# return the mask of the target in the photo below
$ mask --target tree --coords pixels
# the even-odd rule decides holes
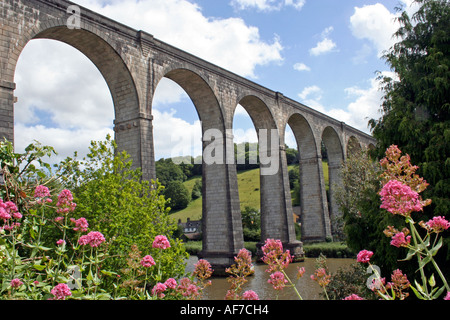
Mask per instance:
[[[390,215],[386,215],[380,207],[381,203],[378,193],[381,187],[381,182],[380,175],[382,171],[380,165],[371,159],[367,152],[363,151],[351,152],[340,170],[340,179],[342,183],[336,186],[336,199],[341,215],[333,221],[333,234],[339,238],[345,238],[348,247],[354,252],[358,252],[364,249],[368,249],[378,254],[373,258],[373,262],[381,268],[383,274],[387,274],[398,267],[398,259],[402,258],[404,253],[389,245],[389,239],[382,233],[387,225],[400,224],[402,220]]]
[[[186,173],[182,170],[186,168],[179,166],[173,162],[171,158],[165,159],[163,158],[155,162],[156,176],[159,181],[163,186],[167,186],[168,183],[174,180],[182,181],[186,181]]]
[[[106,238],[113,239],[109,251],[113,258],[111,262],[116,270],[124,267],[126,262],[125,257],[135,243],[141,251],[146,252],[152,248],[152,243],[157,235],[164,235],[172,239],[170,252],[166,249],[161,257],[161,273],[168,277],[182,275],[184,272],[186,253],[181,241],[173,238],[173,234],[177,227],[175,222],[170,218],[166,200],[162,194],[162,187],[159,182],[143,180],[141,169],[133,169],[130,157],[126,152],[115,152],[116,148],[115,142],[108,136],[106,141],[91,142],[90,151],[86,158],[81,161],[69,158],[60,163],[62,182],[65,188],[72,190],[74,201],[77,205],[73,218],[86,218],[90,227],[104,234]]]
[[[191,196],[192,200],[194,200],[201,197],[202,195],[202,181],[201,179],[197,179],[194,184],[194,186],[192,190]]]
[[[429,215],[433,212],[437,215],[444,215],[450,212],[450,72],[450,4],[445,0],[417,0],[421,5],[420,9],[410,18],[405,10],[398,19],[401,26],[395,34],[399,40],[389,51],[385,53],[384,58],[395,73],[395,77],[380,76],[384,97],[382,105],[382,115],[380,119],[373,119],[369,122],[374,136],[377,140],[378,145],[374,152],[377,157],[381,157],[386,149],[393,144],[397,145],[404,153],[408,153],[411,157],[411,162],[419,165],[419,174],[429,182],[430,186],[424,194],[424,198],[431,198],[433,202],[425,212]]]
[[[182,182],[177,180],[173,180],[168,183],[164,191],[164,195],[169,202],[171,208],[175,210],[180,210],[186,208],[189,203],[191,199],[189,192]]]

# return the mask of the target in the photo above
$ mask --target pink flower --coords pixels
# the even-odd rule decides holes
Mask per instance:
[[[327,270],[324,268],[317,268],[314,273],[310,278],[313,280],[318,282],[319,286],[324,287],[325,287],[329,284],[331,276],[332,275],[327,274]]]
[[[432,219],[425,223],[426,227],[433,232],[438,233],[448,229],[450,226],[450,222],[448,222],[445,218],[445,217],[440,216],[436,216],[432,218]]]
[[[58,217],[57,217],[53,220],[56,222],[62,222],[64,219],[64,217],[60,216]]]
[[[166,287],[172,289],[176,289],[177,285],[177,283],[175,279],[174,278],[171,278],[167,279],[164,283],[165,286],[166,284]]]
[[[89,244],[92,247],[96,247],[100,246],[104,241],[105,243],[105,239],[102,233],[96,231],[92,231],[86,235],[81,236],[78,241],[79,244],[81,245],[85,245]]]
[[[157,295],[159,299],[160,298],[164,298],[165,296],[163,292],[167,289],[166,285],[162,283],[157,283],[153,288],[151,292],[152,292],[152,295]]]
[[[103,234],[97,231],[92,231],[87,235],[89,238],[89,245],[92,247],[96,247],[100,246],[101,243],[105,242],[105,238],[104,238]]]
[[[89,244],[90,240],[90,237],[88,235],[84,235],[80,237],[78,241],[78,244],[81,245],[85,245]]]
[[[58,201],[56,205],[58,207],[57,212],[58,213],[64,213],[64,214],[75,210],[76,205],[73,201],[73,197],[70,191],[64,188],[58,196]]]
[[[363,250],[359,252],[357,256],[357,262],[366,263],[370,262],[370,258],[372,257],[373,253],[373,252],[367,250]]]
[[[89,226],[87,220],[83,217],[76,220],[73,218],[69,219],[71,220],[71,222],[75,223],[75,227],[73,229],[74,231],[78,231],[85,232],[87,231]]]
[[[17,207],[13,202],[9,201],[3,202],[3,201],[0,197],[0,219],[2,219],[5,221],[11,219],[11,217],[18,219],[22,218],[22,215],[18,212],[18,208]]]
[[[444,300],[450,300],[450,293],[449,290],[444,298]]]
[[[267,239],[264,246],[261,248],[264,255],[262,259],[264,263],[268,264],[268,268],[266,271],[271,273],[275,271],[279,271],[284,269],[288,267],[289,263],[293,260],[289,250],[283,251],[283,247],[280,240],[271,239]]]
[[[286,280],[284,275],[282,272],[278,271],[276,271],[276,272],[270,275],[270,278],[267,282],[272,284],[274,289],[277,290],[282,290],[285,286],[285,285],[288,281]]]
[[[193,299],[199,295],[200,294],[198,286],[191,280],[185,277],[181,279],[180,278],[177,290],[178,294],[179,293],[184,297],[188,299]]]
[[[418,193],[412,190],[409,186],[405,185],[399,181],[395,180],[391,180],[385,184],[379,193],[381,197],[382,203],[380,207],[385,209],[393,214],[398,214],[403,216],[408,217],[412,211],[422,211],[423,205],[419,199]]]
[[[259,298],[257,294],[252,290],[249,290],[244,292],[242,298],[243,296],[243,300],[259,300]]]
[[[159,236],[156,236],[154,241],[152,245],[153,248],[165,249],[170,248],[170,244],[168,240],[165,236],[161,235],[157,235]]]
[[[352,294],[348,296],[343,299],[344,300],[364,300],[364,299],[355,294]]]
[[[194,275],[198,278],[201,279],[206,279],[210,277],[212,275],[213,271],[211,267],[211,265],[208,261],[204,259],[200,259],[195,265]]]
[[[63,239],[58,240],[56,243],[59,247],[60,246],[66,243]]]
[[[391,241],[390,244],[397,247],[407,247],[410,243],[411,236],[409,236],[405,237],[405,234],[402,232],[398,232],[393,236]]]
[[[302,276],[303,278],[303,276],[306,271],[304,267],[298,267],[297,278],[298,279],[300,279]]]
[[[66,297],[72,295],[70,288],[65,284],[63,283],[61,283],[57,285],[51,290],[51,294],[55,295],[54,296],[54,299],[59,300],[65,300]]]
[[[11,287],[14,288],[19,288],[23,283],[20,279],[16,278],[14,279],[12,279],[10,283]]]
[[[48,202],[52,202],[52,200],[48,198],[51,197],[49,189],[47,187],[42,185],[38,185],[35,189],[34,196],[39,204],[43,202],[44,201]],[[45,199],[46,198],[48,199]]]
[[[151,255],[146,255],[141,261],[141,265],[147,268],[152,266],[155,265],[155,262]]]

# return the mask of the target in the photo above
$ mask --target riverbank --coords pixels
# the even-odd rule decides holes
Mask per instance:
[[[354,258],[355,254],[348,248],[346,244],[339,242],[322,242],[318,243],[304,244],[303,247],[305,253],[305,257],[312,258],[317,258],[321,254],[329,258]],[[191,255],[197,255],[202,249],[202,241],[189,241],[185,243],[186,251]],[[256,242],[245,242],[244,244],[245,248],[251,252],[254,257],[256,253]]]

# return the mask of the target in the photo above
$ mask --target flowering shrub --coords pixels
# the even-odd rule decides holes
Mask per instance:
[[[408,261],[416,257],[422,282],[410,283],[406,276],[398,269],[394,271],[391,277],[392,282],[385,284],[385,278],[382,278],[375,268],[371,267],[375,274],[372,285],[375,292],[383,299],[404,299],[410,295],[405,291],[410,288],[419,299],[437,299],[446,289],[447,293],[445,298],[449,297],[450,288],[434,257],[442,246],[443,241],[439,234],[450,227],[450,223],[442,216],[435,216],[427,222],[422,221],[416,222],[412,213],[418,212],[431,203],[431,199],[422,200],[420,193],[426,189],[429,183],[415,173],[418,167],[411,165],[409,155],[402,156],[398,146],[392,145],[386,151],[386,157],[381,160],[380,164],[385,170],[381,176],[383,185],[379,193],[382,202],[381,207],[392,214],[402,216],[409,228],[404,228],[401,232],[393,226],[388,226],[383,233],[391,239],[390,245],[397,247],[404,247],[409,249],[404,261]],[[432,264],[442,283],[442,287],[438,286],[433,273],[429,278],[425,274],[425,267],[428,263]],[[373,253],[363,249],[357,256],[358,262],[370,264],[370,259]],[[423,237],[417,228],[417,224],[427,232]]]

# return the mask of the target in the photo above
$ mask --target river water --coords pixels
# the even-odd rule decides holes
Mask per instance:
[[[296,283],[296,288],[304,300],[321,300],[325,299],[320,294],[324,290],[314,281],[309,277],[313,274],[316,268],[316,258],[305,258],[304,262],[291,263],[286,271],[286,273],[293,282]],[[254,275],[246,279],[250,280],[244,285],[244,290],[254,290],[258,295],[260,300],[298,300],[298,297],[292,288],[287,287],[280,291],[274,290],[268,282],[270,273],[266,272],[267,265],[260,263],[254,263],[255,271]],[[206,288],[203,299],[207,300],[224,300],[226,293],[230,286],[226,277],[212,277],[212,285]],[[333,274],[340,268],[344,268],[349,266],[357,260],[349,259],[327,258],[326,262],[329,272]],[[198,260],[196,256],[191,256],[188,262],[187,271],[192,271],[194,265]],[[299,267],[304,267],[306,271],[302,278],[295,282],[297,271]]]

